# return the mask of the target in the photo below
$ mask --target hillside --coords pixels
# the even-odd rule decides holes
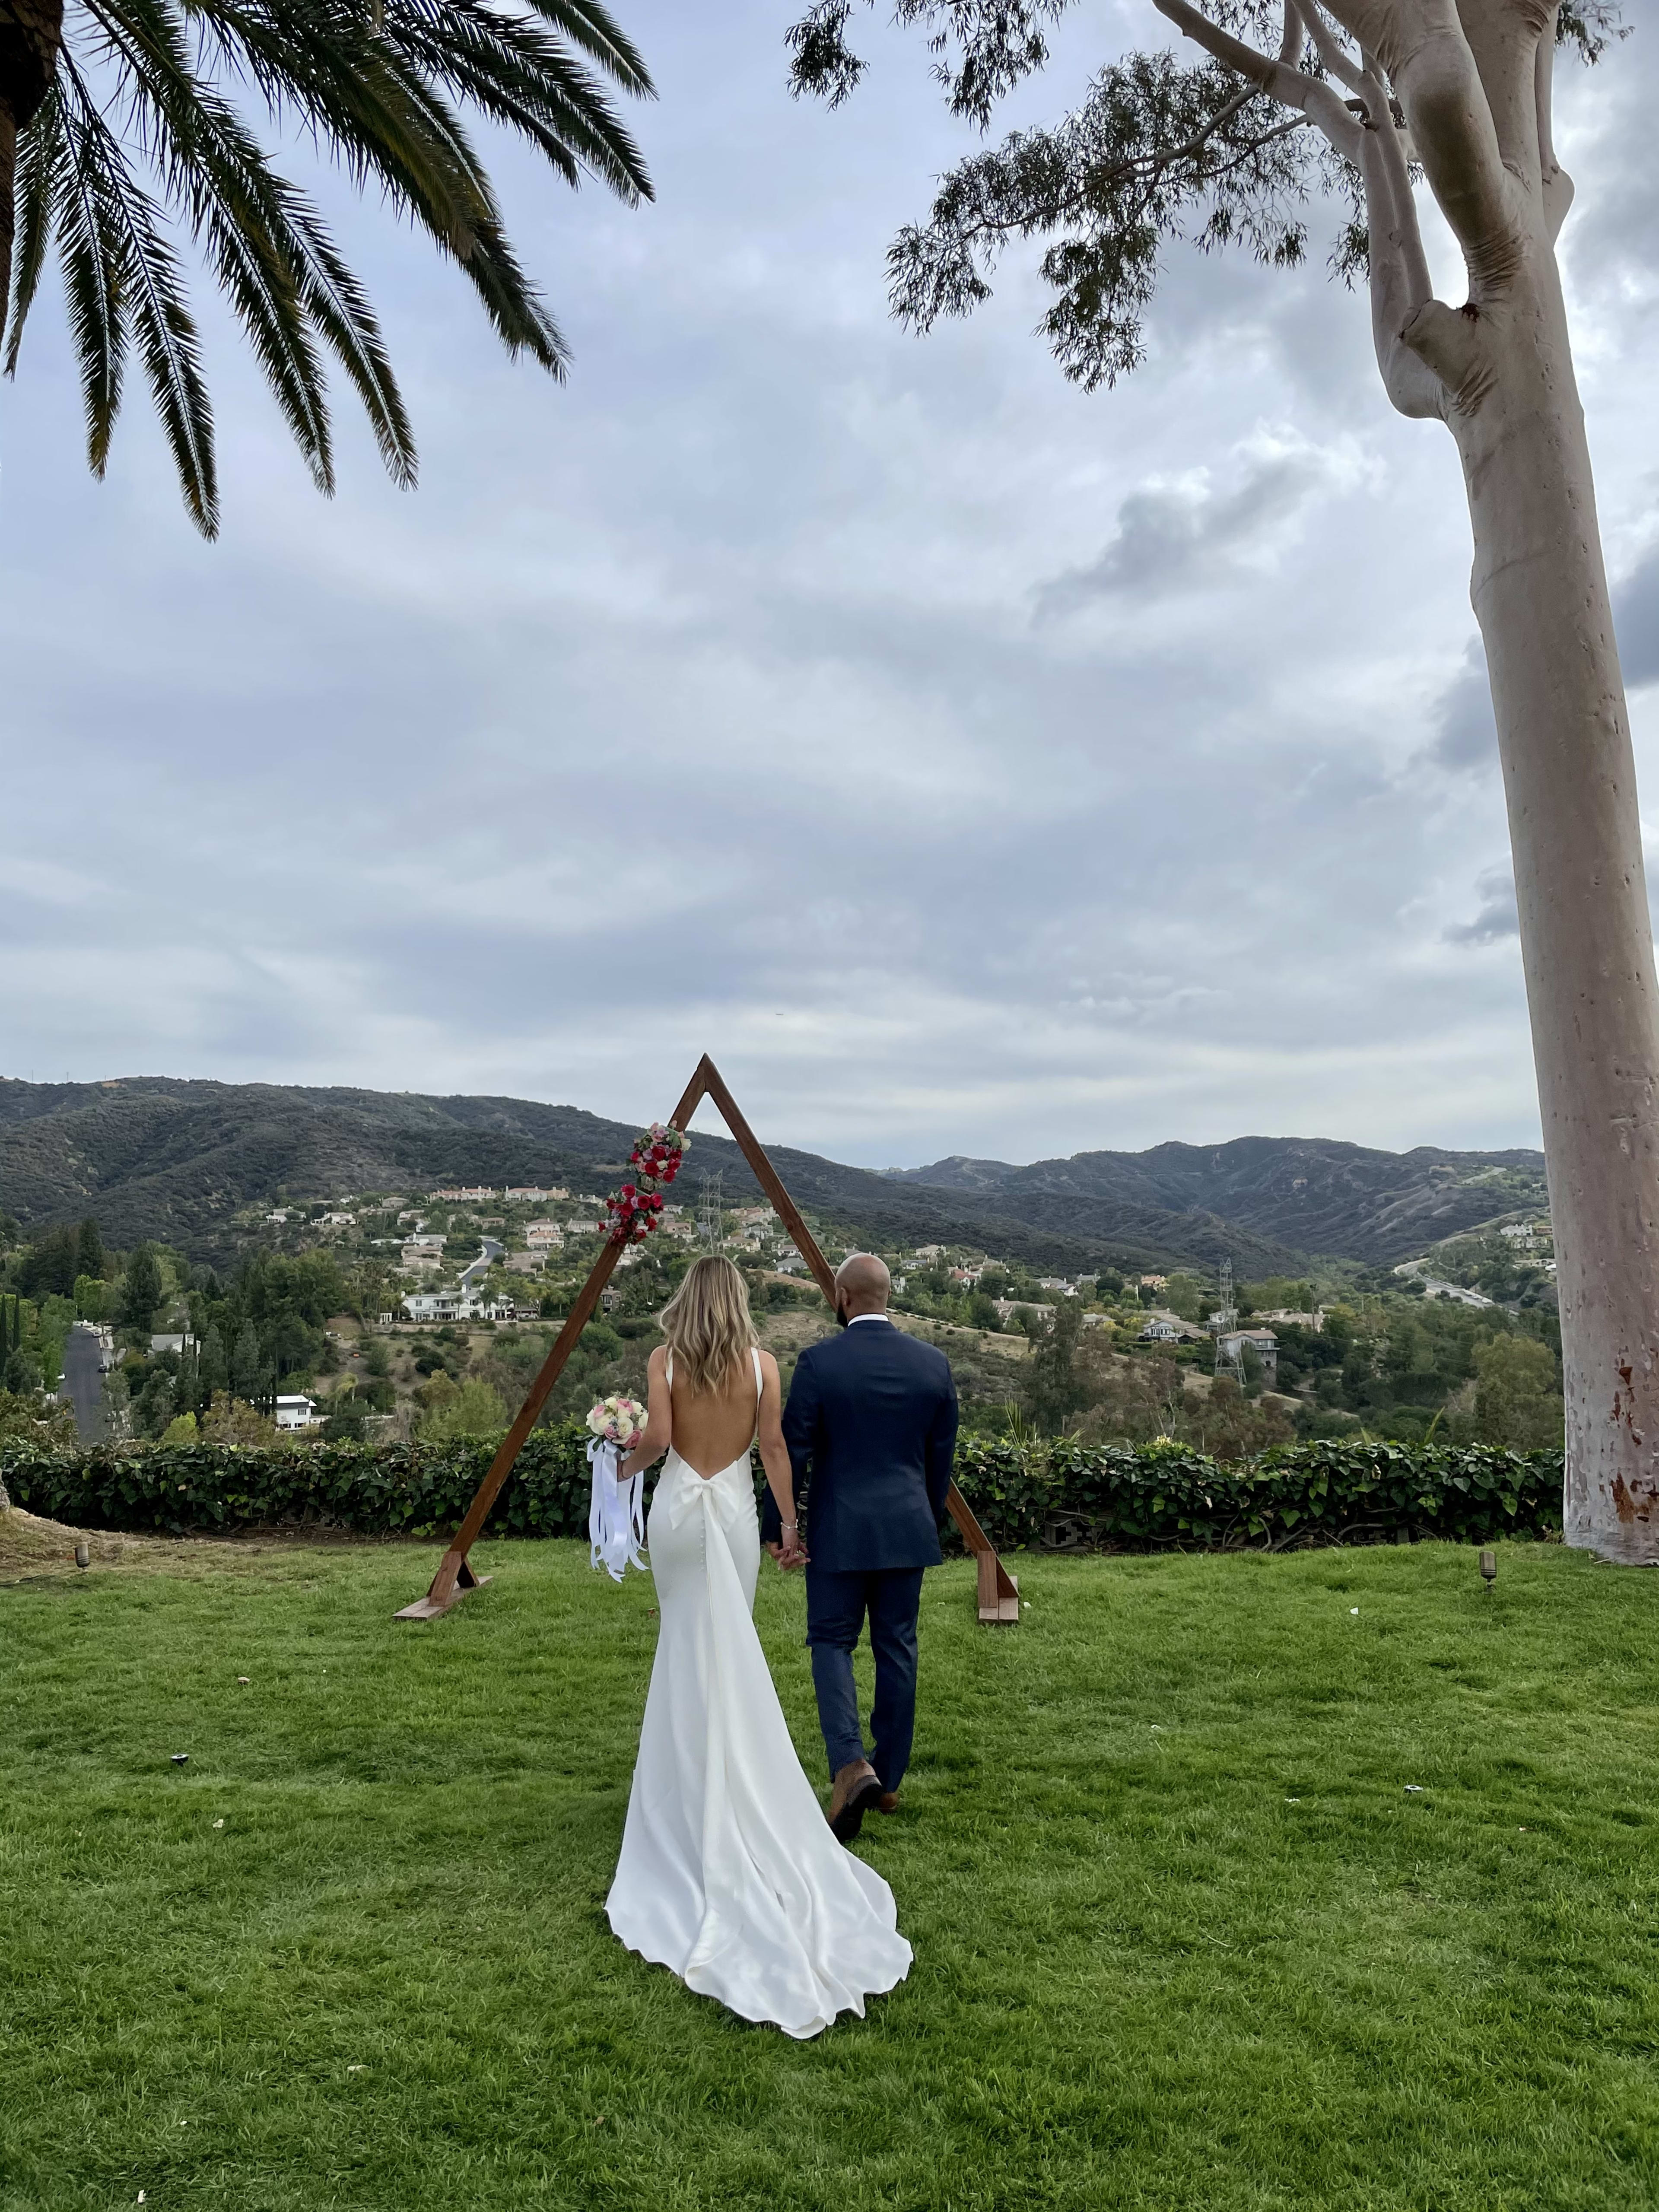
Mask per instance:
[[[614,1184],[636,1130],[577,1109],[521,1100],[134,1078],[88,1085],[36,1085],[0,1079],[0,1205],[32,1231],[92,1214],[113,1247],[155,1237],[201,1259],[225,1261],[237,1249],[232,1217],[254,1202],[375,1190],[422,1190],[443,1182],[560,1182],[597,1190]],[[1033,1191],[1026,1200],[915,1185],[778,1146],[772,1157],[799,1202],[878,1243],[993,1243],[999,1255],[1042,1268],[1209,1267],[1230,1251],[1240,1269],[1269,1273],[1295,1260],[1273,1239],[1228,1225],[1203,1211]],[[730,1140],[696,1135],[693,1167],[722,1170],[728,1203],[758,1195],[746,1167]]]
[[[1332,1140],[1249,1137],[1210,1147],[1168,1142],[1141,1153],[1094,1152],[1024,1166],[956,1157],[894,1175],[893,1179],[999,1207],[1025,1221],[1040,1221],[1048,1209],[1078,1208],[1077,1218],[1100,1222],[1132,1211],[1146,1217],[1200,1211],[1264,1239],[1314,1254],[1382,1263],[1401,1260],[1508,1211],[1548,1206],[1541,1152],[1461,1152],[1422,1146],[1401,1155]]]
[[[116,1248],[152,1237],[204,1259],[227,1260],[237,1247],[232,1217],[255,1202],[376,1190],[422,1190],[443,1182],[562,1182],[597,1190],[615,1183],[635,1130],[575,1108],[516,1099],[133,1078],[85,1085],[0,1081],[0,1204],[32,1231],[91,1214]],[[1055,1272],[1092,1266],[1210,1267],[1228,1254],[1242,1275],[1291,1271],[1308,1253],[1382,1262],[1406,1256],[1505,1211],[1545,1205],[1541,1155],[1528,1152],[1464,1154],[1422,1146],[1402,1156],[1322,1139],[1245,1138],[1210,1148],[1169,1143],[1138,1154],[1097,1151],[1024,1166],[955,1157],[917,1170],[875,1174],[781,1146],[773,1150],[781,1173],[802,1205],[878,1243],[964,1243]],[[727,1202],[754,1195],[752,1178],[729,1140],[697,1135],[693,1167],[723,1170]]]

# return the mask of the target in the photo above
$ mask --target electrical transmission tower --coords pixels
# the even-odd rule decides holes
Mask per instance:
[[[1235,1304],[1232,1261],[1229,1256],[1220,1261],[1218,1275],[1218,1309],[1212,1320],[1215,1333],[1215,1369],[1219,1372],[1224,1367],[1231,1369],[1235,1364],[1234,1358],[1223,1355],[1223,1334],[1234,1327],[1237,1320],[1237,1310]]]
[[[720,1249],[723,1209],[723,1171],[703,1170],[700,1179],[700,1196],[697,1218],[698,1242],[713,1252]]]

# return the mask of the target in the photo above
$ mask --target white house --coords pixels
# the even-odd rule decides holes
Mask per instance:
[[[1219,1333],[1216,1340],[1218,1363],[1242,1370],[1246,1350],[1253,1351],[1261,1363],[1264,1380],[1270,1383],[1276,1380],[1277,1339],[1271,1330],[1257,1328],[1239,1328]]]
[[[458,1289],[406,1295],[402,1301],[402,1311],[410,1322],[422,1322],[479,1320],[497,1322],[530,1316],[532,1309],[520,1309],[510,1301],[487,1301]]]
[[[435,1201],[471,1204],[491,1201],[496,1194],[494,1189],[489,1187],[468,1187],[435,1190],[429,1194],[431,1199]]]
[[[275,1425],[279,1431],[292,1431],[316,1425],[321,1418],[315,1401],[307,1395],[296,1394],[276,1396],[274,1406]]]
[[[154,1356],[158,1353],[170,1352],[181,1356],[197,1350],[197,1341],[192,1334],[161,1333],[150,1336],[150,1355]]]
[[[526,1224],[525,1233],[526,1243],[532,1247],[556,1245],[562,1242],[564,1234],[562,1227],[556,1222],[550,1220],[536,1220]]]
[[[506,1188],[503,1195],[506,1200],[517,1203],[541,1203],[567,1200],[568,1194],[566,1189],[559,1188],[520,1187],[514,1186]]]
[[[1169,1311],[1153,1310],[1138,1333],[1140,1341],[1170,1342],[1186,1340],[1201,1340],[1206,1333]]]

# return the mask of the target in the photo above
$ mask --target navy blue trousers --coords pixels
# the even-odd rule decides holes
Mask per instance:
[[[869,1757],[884,1792],[896,1790],[909,1761],[915,1729],[918,1656],[917,1621],[924,1570],[921,1567],[837,1573],[809,1565],[805,1571],[809,1644],[819,1715],[832,1777],[848,1764]],[[871,1718],[873,1748],[866,1754],[860,1719],[852,1660],[867,1613],[875,1668],[875,1691]]]

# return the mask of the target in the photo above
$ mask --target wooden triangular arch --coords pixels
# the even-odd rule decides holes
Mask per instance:
[[[444,1556],[426,1596],[398,1613],[398,1619],[427,1620],[438,1617],[488,1578],[474,1576],[468,1556],[522,1448],[613,1273],[623,1247],[607,1241]],[[684,1132],[705,1097],[714,1103],[826,1298],[834,1307],[833,1273],[769,1159],[734,1102],[712,1060],[704,1054],[672,1118],[671,1126]],[[978,1613],[981,1623],[1017,1624],[1020,1613],[1017,1586],[953,1481],[948,1495],[947,1510],[976,1561]]]

